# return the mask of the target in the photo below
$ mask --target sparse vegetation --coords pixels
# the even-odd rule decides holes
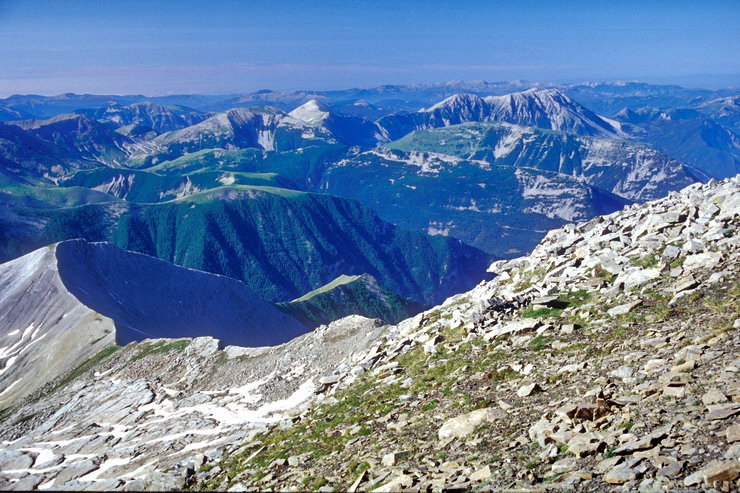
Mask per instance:
[[[91,369],[99,363],[115,353],[121,348],[115,344],[104,349],[94,356],[81,364],[61,379],[50,392],[51,393],[65,386],[78,377]]]
[[[133,362],[154,354],[161,354],[173,351],[182,351],[192,342],[188,339],[184,339],[182,340],[176,340],[172,342],[168,342],[167,340],[159,341],[155,343],[147,342],[142,343],[142,346],[138,353],[132,359]]]

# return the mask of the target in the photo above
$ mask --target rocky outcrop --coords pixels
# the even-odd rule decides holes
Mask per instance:
[[[128,345],[88,366],[75,379],[63,378],[53,382],[4,415],[4,425],[0,431],[0,486],[9,490],[39,488],[83,490],[87,489],[168,490],[184,488],[187,480],[206,463],[211,465],[222,457],[226,449],[238,448],[266,430],[266,424],[294,420],[312,399],[321,399],[348,370],[370,341],[382,339],[378,321],[352,316],[317,329],[275,348],[249,348],[229,346],[220,351],[219,341],[207,337],[191,339],[152,339]]]

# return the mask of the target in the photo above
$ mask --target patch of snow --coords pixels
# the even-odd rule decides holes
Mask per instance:
[[[497,142],[493,152],[494,157],[497,159],[507,156],[514,150],[515,150],[524,134],[525,133],[523,128],[518,126],[512,126],[510,133]]]
[[[13,364],[14,364],[18,357],[17,355],[9,358],[5,364],[4,368],[0,369],[0,375],[2,375],[10,369]]]
[[[320,125],[330,114],[328,109],[318,101],[314,99],[312,99],[290,112],[289,115],[294,118],[298,119],[312,125]]]
[[[105,460],[102,464],[100,464],[99,468],[81,477],[77,478],[78,481],[98,481],[98,477],[109,469],[120,466],[125,465],[131,462],[132,457],[127,457],[123,458],[113,458]]]
[[[6,389],[1,392],[0,391],[0,396],[4,395],[5,394],[10,391],[13,387],[19,383],[23,379],[18,379],[8,386]],[[3,373],[1,372],[0,372],[1,375]]]

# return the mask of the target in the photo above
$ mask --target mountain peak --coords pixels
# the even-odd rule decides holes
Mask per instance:
[[[501,96],[490,96],[485,98],[485,102],[490,105],[491,120],[508,122],[526,126],[531,126],[575,133],[580,135],[614,137],[624,137],[617,123],[603,118],[584,107],[556,88],[544,89],[533,89]]]
[[[320,124],[330,115],[330,111],[328,107],[316,99],[310,99],[309,101],[291,111],[289,115],[312,125],[316,125]]]
[[[481,107],[484,103],[484,99],[473,94],[463,93],[457,93],[445,99],[426,109],[419,110],[422,112],[432,112],[441,109],[457,109],[467,107]]]

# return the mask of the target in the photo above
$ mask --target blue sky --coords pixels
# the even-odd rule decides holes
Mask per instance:
[[[567,81],[620,79],[710,87],[740,85],[740,1],[539,1],[392,0],[356,1],[154,1],[78,1],[0,0],[0,97],[15,93],[59,94],[64,92],[169,94],[176,93],[240,93],[265,88],[280,90],[368,87],[388,83],[422,83],[457,79]]]

